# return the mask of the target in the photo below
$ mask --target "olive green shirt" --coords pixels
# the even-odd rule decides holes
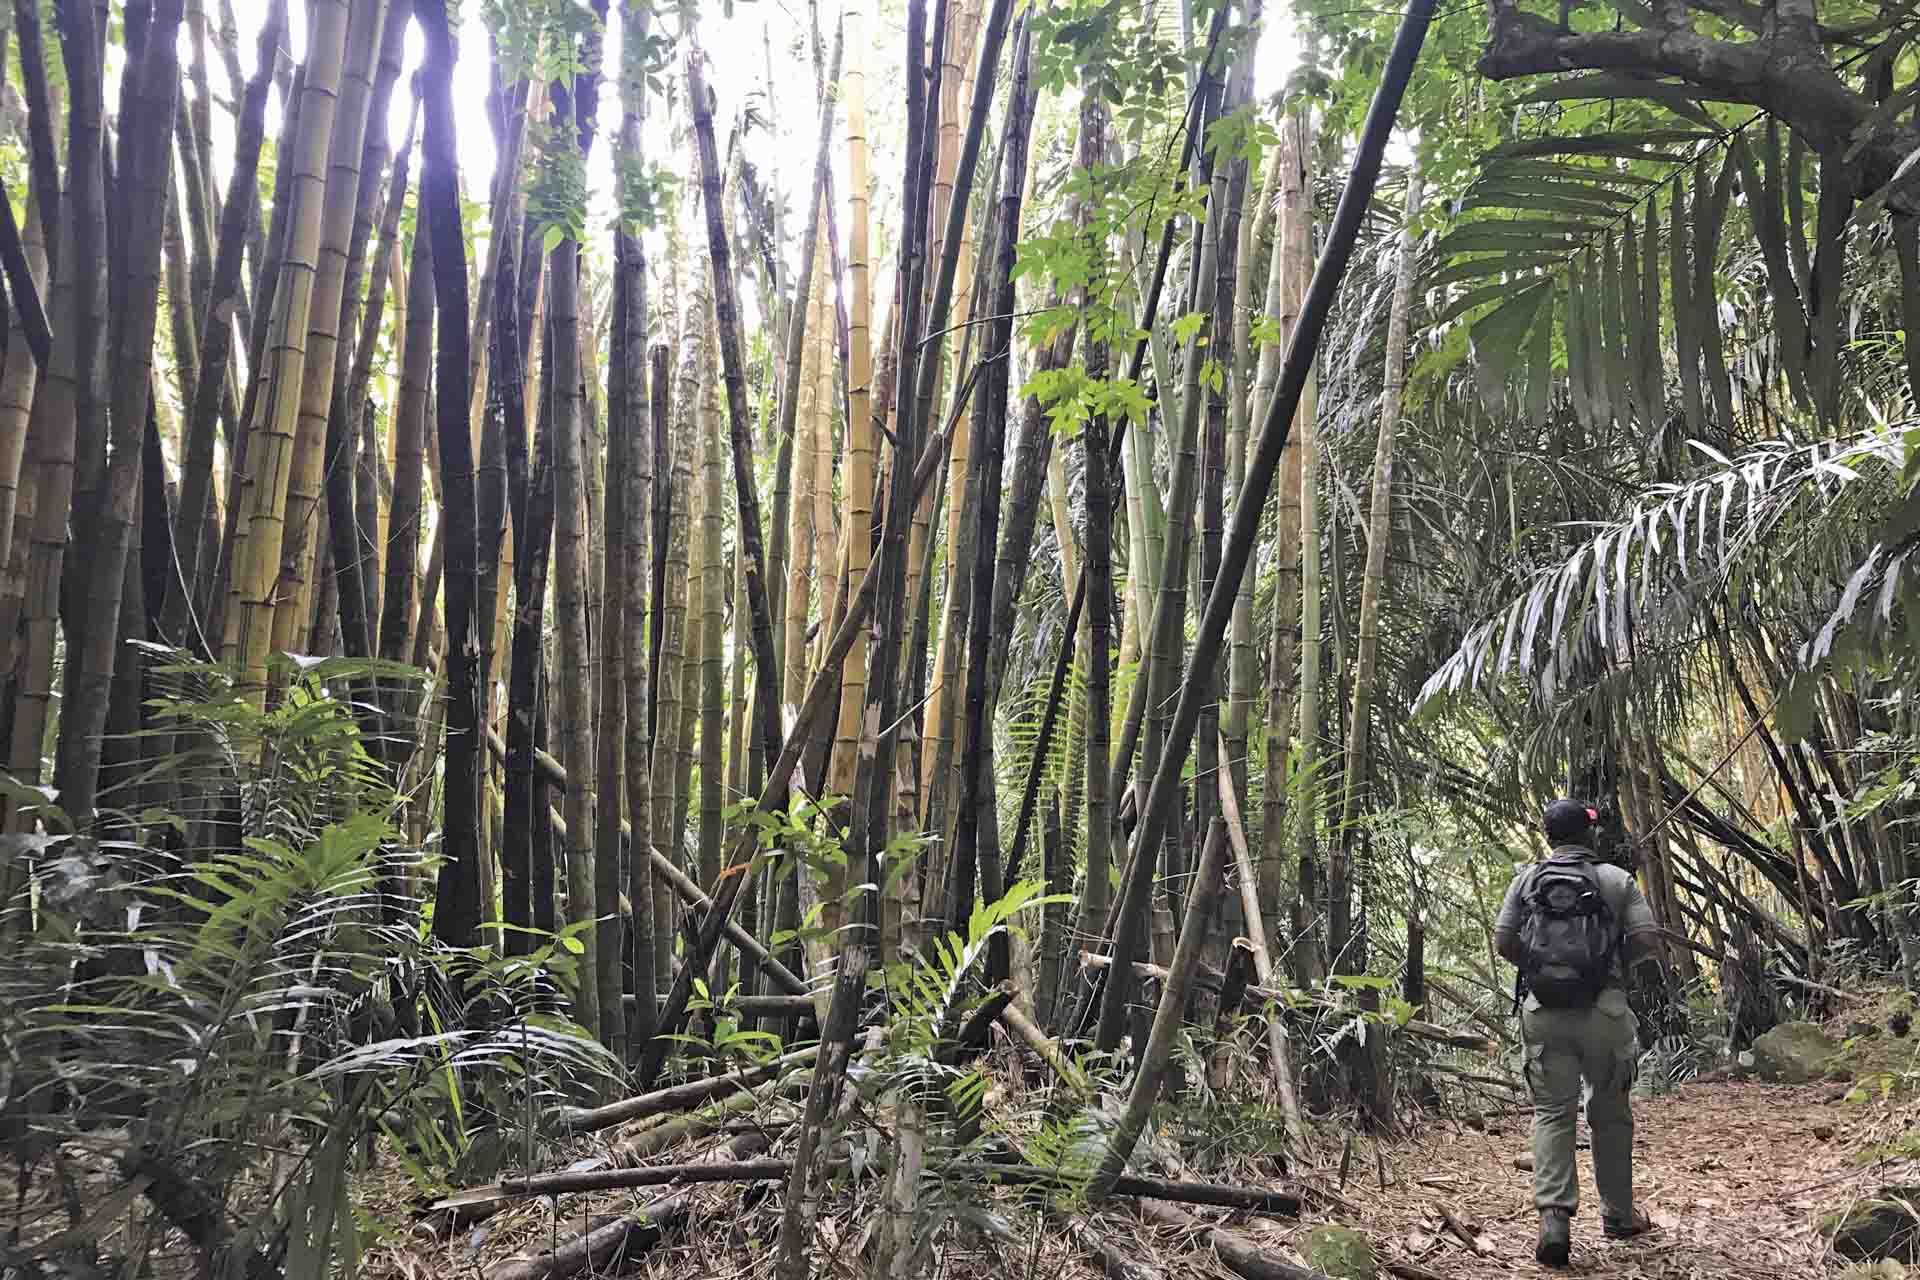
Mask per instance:
[[[1614,865],[1595,861],[1590,850],[1578,845],[1565,845],[1554,848],[1549,858],[1578,855],[1589,862],[1595,874],[1601,895],[1620,930],[1623,942],[1636,936],[1657,933],[1658,925],[1644,896],[1632,874]],[[1496,946],[1504,956],[1518,937],[1526,914],[1526,894],[1542,863],[1536,863],[1517,875],[1510,885],[1494,924]],[[1623,985],[1626,946],[1622,945],[1616,951],[1613,963],[1613,983]]]

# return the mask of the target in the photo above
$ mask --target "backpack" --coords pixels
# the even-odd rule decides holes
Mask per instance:
[[[1601,891],[1598,876],[1592,864],[1583,858],[1553,858],[1537,867],[1523,894],[1524,915],[1520,933],[1520,981],[1545,1009],[1574,1009],[1590,1007],[1612,979],[1613,959],[1620,935],[1613,913]]]

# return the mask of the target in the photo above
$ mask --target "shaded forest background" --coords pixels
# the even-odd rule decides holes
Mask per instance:
[[[778,1274],[800,1276],[861,1098],[875,1107],[873,1268],[915,1275],[944,1233],[973,1230],[965,1169],[991,1157],[1065,1197],[1123,1196],[1180,1108],[1244,1108],[1280,1171],[1352,1126],[1383,1133],[1516,1095],[1510,987],[1489,924],[1547,798],[1576,794],[1601,810],[1600,855],[1636,871],[1669,944],[1670,974],[1633,993],[1650,1082],[1725,1069],[1765,1031],[1869,987],[1920,991],[1913,843],[1920,368],[1920,20],[1909,5],[1701,0],[1448,8],[974,0],[780,9],[565,0],[14,0],[5,30],[0,255],[8,318],[0,380],[0,893],[5,897],[0,1128],[28,1185],[60,1187],[66,1228],[10,1239],[23,1268],[81,1248],[117,1268],[172,1240],[208,1275],[346,1275],[376,1229],[353,1201],[356,1178],[399,1166],[424,1195],[538,1172],[577,1135],[685,1106],[713,1133],[747,1079],[792,1100]],[[1013,1044],[1059,1093],[1010,1113],[978,1053]]]

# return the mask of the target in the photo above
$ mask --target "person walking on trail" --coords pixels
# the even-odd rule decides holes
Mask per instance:
[[[1571,1253],[1570,1230],[1579,1199],[1575,1160],[1576,1115],[1584,1079],[1595,1181],[1602,1201],[1602,1230],[1609,1239],[1630,1239],[1654,1228],[1634,1204],[1631,1091],[1639,1051],[1636,1020],[1626,997],[1625,974],[1642,962],[1661,962],[1659,931],[1632,873],[1597,860],[1591,845],[1598,814],[1581,802],[1559,798],[1545,808],[1542,825],[1552,848],[1548,858],[1521,871],[1509,887],[1494,928],[1496,949],[1520,971],[1516,999],[1525,991],[1521,1019],[1526,1081],[1535,1106],[1532,1137],[1535,1205],[1541,1219],[1535,1260],[1550,1266],[1567,1266]]]

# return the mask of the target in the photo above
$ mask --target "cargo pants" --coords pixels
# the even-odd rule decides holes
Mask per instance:
[[[1529,997],[1521,1021],[1525,1052],[1525,1076],[1535,1107],[1532,1136],[1535,1208],[1577,1211],[1579,1195],[1575,1161],[1576,1118],[1583,1078],[1590,1090],[1587,1107],[1595,1180],[1607,1218],[1626,1220],[1633,1214],[1633,1122],[1629,1100],[1639,1053],[1636,1021],[1620,988],[1605,989],[1591,1008],[1567,1010],[1541,1008]]]

